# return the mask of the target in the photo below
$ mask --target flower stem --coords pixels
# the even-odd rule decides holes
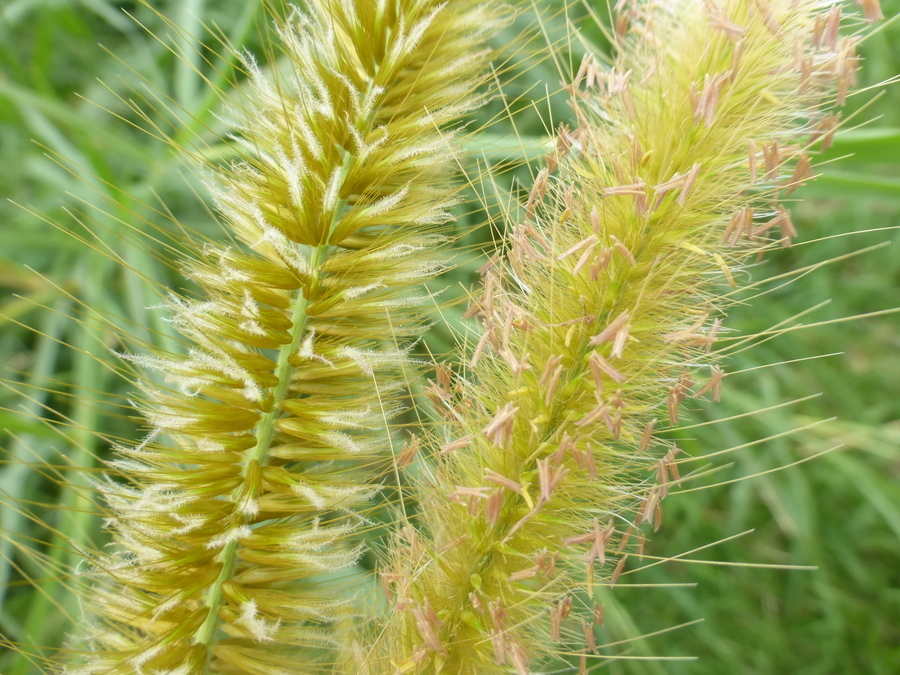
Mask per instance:
[[[274,392],[271,410],[264,414],[258,425],[255,434],[258,441],[249,454],[243,468],[243,477],[246,478],[248,468],[254,461],[263,466],[268,459],[276,420],[280,414],[280,403],[285,399],[291,382],[292,369],[290,358],[298,349],[307,327],[308,316],[306,311],[309,303],[301,291],[296,291],[295,304],[292,316],[292,341],[280,348],[275,374],[279,381]],[[238,542],[233,540],[220,552],[219,561],[222,566],[218,577],[207,593],[205,604],[209,609],[209,613],[195,637],[195,642],[209,646],[213,643],[220,623],[219,610],[223,601],[222,585],[232,577],[237,558]],[[311,264],[317,279],[325,257],[323,253],[325,247],[320,246],[312,249]],[[212,650],[207,653],[207,672],[209,672]]]

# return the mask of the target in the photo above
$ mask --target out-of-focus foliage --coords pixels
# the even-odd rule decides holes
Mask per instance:
[[[181,33],[141,4],[98,0],[8,0],[0,5],[0,193],[17,203],[0,202],[0,426],[6,429],[0,479],[0,634],[27,645],[56,645],[77,610],[57,573],[80,559],[64,542],[70,537],[100,543],[89,491],[58,489],[63,480],[85,486],[112,442],[139,434],[126,398],[132,387],[116,374],[121,366],[110,350],[121,347],[106,320],[141,341],[171,346],[175,339],[157,306],[161,288],[184,288],[176,257],[182,230],[218,239],[225,236],[207,211],[199,179],[166,144],[128,123],[143,123],[127,104],[143,90],[142,108],[177,144],[227,158],[226,122],[214,90],[232,79],[234,61],[208,36],[198,55],[195,38],[207,28],[262,55],[257,30],[266,24],[260,1],[252,0],[153,2]],[[816,399],[680,432],[682,446],[695,453],[755,443],[725,456],[724,467],[684,488],[734,480],[780,467],[842,443],[844,448],[786,470],[668,499],[665,524],[646,550],[650,556],[672,557],[752,529],[751,533],[685,556],[689,559],[755,564],[816,566],[816,571],[668,562],[628,576],[632,584],[692,584],[673,588],[618,588],[607,595],[607,643],[703,618],[705,622],[634,642],[634,656],[698,656],[691,662],[618,661],[607,666],[611,672],[644,673],[891,673],[900,661],[900,390],[900,332],[895,314],[790,331],[734,356],[720,405],[698,407],[695,423],[712,422],[820,393]],[[855,155],[821,167],[821,179],[795,194],[808,200],[794,210],[800,243],[771,256],[752,271],[757,280],[834,260],[781,288],[778,282],[732,315],[729,326],[743,333],[760,332],[815,307],[792,324],[821,322],[893,308],[900,283],[900,252],[894,227],[900,226],[900,90],[895,86],[858,93],[848,107],[860,110],[823,160]],[[505,87],[509,104],[496,100],[481,112],[482,123],[513,109],[516,129],[501,120],[471,137],[468,172],[490,167],[495,179],[478,189],[487,209],[461,208],[458,225],[465,251],[444,281],[445,319],[459,328],[466,305],[449,302],[471,284],[481,254],[491,252],[497,231],[482,225],[495,200],[527,180],[527,168],[505,173],[504,161],[540,154],[547,130],[568,119],[565,96],[551,95],[573,63],[576,69],[585,47],[567,36],[567,20],[584,29],[584,39],[609,49],[588,8],[607,21],[606,2],[542,0],[542,34],[556,46],[556,63],[520,37],[531,18],[527,14],[496,38],[496,46],[517,45]],[[863,45],[863,85],[874,85],[900,72],[900,22],[883,24]],[[28,659],[8,651],[0,655],[0,672],[37,673]],[[426,345],[436,355],[452,350],[452,333],[437,328]],[[882,2],[886,17],[897,17],[900,0]],[[35,517],[49,522],[60,536],[34,525]],[[43,420],[53,420],[63,435],[56,434]]]

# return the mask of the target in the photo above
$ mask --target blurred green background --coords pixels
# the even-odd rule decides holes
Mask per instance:
[[[158,306],[161,291],[185,287],[176,267],[184,233],[217,239],[226,237],[207,210],[204,187],[189,163],[159,138],[214,160],[229,156],[227,117],[215,92],[237,77],[233,61],[206,31],[261,54],[259,26],[267,21],[258,0],[166,0],[152,3],[178,30],[142,4],[98,0],[4,0],[0,5],[0,197],[0,251],[0,427],[4,428],[0,489],[0,633],[11,643],[56,646],[77,612],[66,589],[65,570],[79,562],[68,538],[102,544],[88,486],[113,442],[140,437],[113,349],[122,349],[119,333],[132,335],[130,349],[149,343],[178,348]],[[607,643],[664,630],[618,650],[630,656],[697,656],[697,661],[612,661],[602,667],[621,673],[900,673],[900,319],[888,314],[788,332],[733,355],[721,405],[698,407],[678,444],[694,455],[748,445],[709,462],[719,469],[685,487],[727,484],[667,499],[666,522],[646,551],[653,556],[676,556],[750,530],[754,531],[683,557],[730,564],[667,562],[628,576],[629,583],[679,585],[665,588],[620,588],[607,595]],[[726,325],[746,335],[780,324],[817,323],[893,309],[900,283],[900,194],[900,90],[894,85],[853,96],[847,111],[857,113],[824,160],[853,156],[821,166],[821,178],[794,196],[807,199],[793,208],[802,242],[753,267],[754,280],[814,267],[789,284],[769,283],[767,293],[738,308]],[[471,136],[469,170],[490,166],[496,179],[482,194],[509,194],[528,181],[527,167],[505,172],[506,161],[539,154],[548,127],[570,117],[563,97],[545,95],[559,88],[561,75],[535,42],[521,41],[531,17],[524,16],[496,40],[496,45],[518,44],[506,90],[526,152],[517,149],[509,123],[501,121]],[[585,7],[608,21],[607,3],[541,0],[544,34],[556,43],[563,70],[579,62],[587,42],[606,52],[609,46]],[[468,253],[442,283],[450,296],[472,283],[477,253],[490,252],[499,227],[484,227],[485,216],[499,217],[491,197],[485,209],[461,208],[458,226]],[[863,47],[862,85],[871,87],[900,73],[900,22],[873,33]],[[0,673],[40,673],[28,658],[7,649],[0,654]],[[454,340],[448,329],[436,329],[427,342],[433,353],[448,352]],[[839,444],[843,448],[787,470],[735,481],[804,459]],[[584,43],[565,40],[567,20],[584,29]],[[497,100],[480,113],[482,123],[501,115],[505,106]],[[464,307],[449,307],[445,314],[458,329]],[[900,0],[882,2],[886,16],[897,16]],[[816,570],[772,569],[757,564],[811,566]],[[144,121],[128,104],[133,100],[148,113]],[[664,631],[701,618],[703,623]]]

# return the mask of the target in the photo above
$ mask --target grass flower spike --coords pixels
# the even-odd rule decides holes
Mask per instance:
[[[99,487],[110,508],[107,523],[115,538],[110,552],[93,556],[85,598],[86,636],[71,672],[114,674],[253,673],[328,672],[351,651],[349,623],[359,611],[337,587],[362,552],[352,535],[362,521],[361,506],[376,488],[375,469],[388,453],[387,423],[400,408],[408,348],[423,330],[423,296],[413,289],[443,268],[435,251],[454,203],[452,126],[481,100],[478,93],[489,54],[483,41],[504,20],[496,5],[478,0],[309,0],[277,29],[288,70],[269,78],[246,58],[254,89],[244,108],[238,140],[242,160],[212,173],[218,212],[239,244],[206,247],[187,268],[201,290],[201,299],[171,298],[172,322],[191,345],[187,356],[164,354],[126,356],[136,364],[164,373],[167,386],[145,385],[142,411],[152,430],[140,446],[122,449],[112,467],[117,474]]]
[[[679,449],[658,432],[679,423],[683,402],[690,397],[718,398],[724,372],[714,345],[731,296],[724,290],[742,280],[747,255],[790,241],[797,234],[779,196],[813,176],[809,151],[817,138],[827,145],[838,119],[827,108],[842,104],[854,82],[856,37],[840,37],[842,5],[812,0],[685,0],[678,2],[621,2],[620,56],[609,71],[586,59],[571,88],[579,126],[559,133],[558,148],[534,182],[523,221],[512,226],[508,260],[487,269],[476,307],[486,329],[472,353],[470,375],[447,389],[449,430],[442,430],[433,487],[426,487],[421,532],[405,529],[398,537],[383,579],[396,611],[382,628],[379,672],[472,674],[530,672],[557,659],[582,666],[616,653],[597,644],[596,627],[603,624],[603,607],[592,602],[591,584],[614,585],[644,542],[643,524],[660,527],[665,496],[679,480]],[[868,17],[875,18],[874,3],[866,3]]]

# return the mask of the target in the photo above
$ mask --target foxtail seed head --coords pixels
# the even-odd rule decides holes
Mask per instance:
[[[677,447],[657,436],[661,428],[678,425],[684,401],[691,396],[718,398],[724,372],[713,347],[729,297],[722,289],[741,280],[745,258],[778,243],[788,245],[797,232],[777,197],[811,177],[810,148],[819,138],[827,145],[838,118],[827,109],[842,104],[855,82],[857,37],[840,37],[841,6],[814,0],[687,0],[679,2],[627,2],[619,21],[620,55],[610,71],[587,59],[570,87],[579,124],[574,132],[561,129],[557,148],[535,180],[521,223],[512,223],[508,260],[487,270],[476,306],[485,330],[473,353],[471,375],[453,387],[433,488],[425,488],[421,532],[401,531],[384,578],[395,611],[381,629],[382,672],[471,674],[527,672],[558,654],[603,659],[594,632],[603,615],[582,592],[596,583],[612,585],[627,571],[627,558],[642,549],[644,524],[661,527],[663,500],[680,478]],[[866,17],[875,19],[874,3],[867,3]]]
[[[388,452],[387,422],[399,411],[409,345],[423,330],[422,296],[413,289],[443,268],[435,251],[454,203],[452,126],[481,100],[478,93],[488,57],[484,42],[503,18],[496,5],[478,0],[309,0],[277,28],[288,71],[273,79],[264,75],[249,56],[244,63],[254,87],[243,112],[239,138],[241,160],[215,171],[212,183],[218,211],[238,244],[204,248],[186,270],[201,288],[202,299],[171,298],[172,323],[191,345],[187,355],[160,354],[125,357],[164,374],[169,386],[145,386],[141,408],[151,430],[145,443],[121,450],[112,468],[118,476],[98,486],[109,507],[107,524],[115,539],[111,551],[94,555],[90,591],[84,599],[87,635],[71,672],[104,674],[249,673],[330,672],[338,659],[356,660],[349,638],[358,611],[336,587],[347,583],[362,549],[352,538],[363,519],[360,508],[374,491],[372,464]]]

